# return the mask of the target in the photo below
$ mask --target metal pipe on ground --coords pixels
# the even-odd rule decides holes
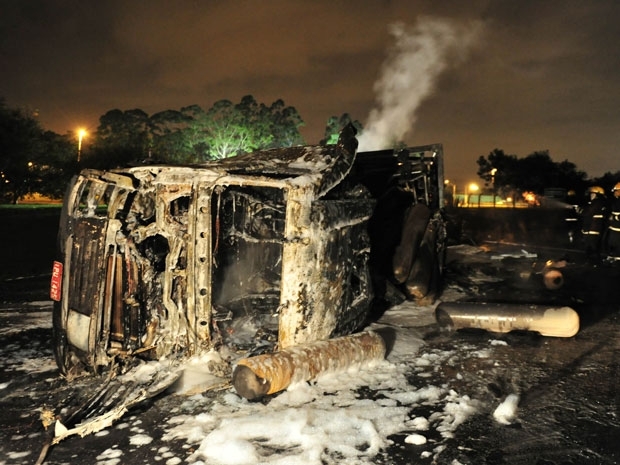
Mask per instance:
[[[323,373],[342,371],[356,366],[360,367],[385,358],[386,346],[383,338],[373,331],[369,331],[337,338],[289,347],[272,354],[265,354],[242,359],[238,362],[233,374],[233,385],[238,393],[251,401],[283,390],[293,383],[311,380]]]
[[[481,329],[494,332],[505,333],[516,330],[537,332],[544,336],[561,337],[572,337],[579,331],[580,320],[576,311],[568,306],[560,307],[526,304],[478,303],[468,302],[443,302],[435,309],[435,316],[439,326],[454,329]]]

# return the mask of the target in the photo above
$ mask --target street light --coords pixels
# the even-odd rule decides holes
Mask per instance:
[[[87,134],[86,130],[82,128],[81,128],[77,130],[78,140],[78,153],[77,160],[79,164],[81,158],[82,144],[83,139]]]
[[[473,182],[468,185],[468,196],[467,203],[469,207],[471,204],[471,195],[479,190],[479,186],[475,183],[474,184]]]
[[[497,206],[496,205],[496,191],[495,180],[495,176],[498,170],[496,169],[498,168],[492,168],[490,172],[491,178],[492,187],[493,199],[493,207]]]

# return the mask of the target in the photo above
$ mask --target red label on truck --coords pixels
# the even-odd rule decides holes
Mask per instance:
[[[51,279],[50,292],[50,296],[52,300],[57,301],[61,300],[62,279],[63,269],[63,264],[57,261],[54,261],[53,266]]]

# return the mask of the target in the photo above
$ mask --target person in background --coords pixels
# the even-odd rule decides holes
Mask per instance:
[[[620,181],[612,188],[612,198],[610,208],[610,212],[607,233],[606,243],[609,261],[620,261]]]
[[[600,259],[601,245],[601,237],[605,231],[606,211],[605,190],[599,186],[593,186],[587,189],[588,200],[582,211],[582,232],[586,256],[589,261],[597,261]]]

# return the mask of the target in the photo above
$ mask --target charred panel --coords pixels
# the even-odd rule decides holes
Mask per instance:
[[[99,298],[100,280],[103,275],[103,270],[105,246],[104,241],[107,222],[99,218],[80,218],[75,221],[73,225],[70,263],[72,263],[69,286],[71,290],[69,297],[69,308],[77,311],[86,315],[96,312],[99,307]]]
[[[213,222],[213,251],[214,261],[212,281],[213,302],[215,307],[213,326],[221,341],[239,346],[248,346],[261,341],[274,343],[277,339],[277,311],[280,299],[281,266],[285,216],[283,194],[281,190],[266,188],[232,187],[216,189],[212,200]]]

